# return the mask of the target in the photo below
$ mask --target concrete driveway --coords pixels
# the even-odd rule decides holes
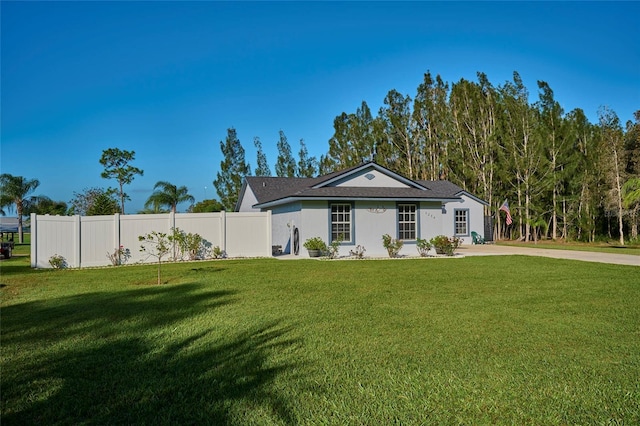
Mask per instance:
[[[506,246],[490,244],[484,245],[465,245],[457,249],[457,253],[466,256],[514,255],[519,255],[538,256],[562,259],[579,260],[583,261],[614,264],[625,265],[640,266],[640,256],[621,254],[616,254],[593,252],[568,250],[550,249],[538,248],[534,246],[530,247],[524,247]]]

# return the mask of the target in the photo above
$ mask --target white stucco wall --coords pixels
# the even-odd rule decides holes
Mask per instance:
[[[300,203],[293,203],[288,205],[275,207],[272,211],[272,244],[281,246],[284,254],[292,254],[293,250],[291,236],[292,230],[291,226],[293,225],[299,227],[301,215],[301,207]],[[303,240],[301,240],[301,245]]]
[[[295,226],[299,233],[300,250],[299,256],[308,257],[307,250],[302,246],[307,239],[318,236],[328,243],[330,238],[330,201],[301,201],[272,209],[272,237],[273,245],[281,245],[285,254],[292,254],[291,225]],[[386,251],[382,245],[382,234],[388,234],[397,239],[398,228],[397,217],[397,203],[393,201],[354,201],[352,210],[353,242],[343,244],[340,250],[340,255],[346,255],[357,245],[365,246],[367,256],[387,256]],[[418,234],[420,238],[428,240],[438,235],[453,236],[455,228],[454,221],[454,213],[456,209],[468,210],[468,233],[460,236],[463,240],[463,244],[472,244],[471,231],[484,235],[484,214],[483,205],[470,197],[462,195],[461,200],[446,203],[443,210],[441,202],[418,202]],[[417,255],[414,241],[406,241],[400,253],[404,255]]]
[[[344,178],[328,185],[329,186],[367,187],[390,187],[399,188],[401,187],[406,188],[408,185],[393,178],[373,168],[368,168],[357,173],[351,174]],[[372,177],[371,179],[366,176]]]
[[[445,205],[446,212],[442,216],[442,234],[449,236],[453,236],[455,232],[455,226],[454,221],[456,209],[464,209],[468,210],[468,233],[465,235],[460,235],[459,237],[463,238],[463,244],[471,244],[472,242],[471,232],[474,231],[484,237],[484,206],[480,203],[468,196],[462,194],[461,200],[448,202]]]
[[[302,201],[286,206],[274,208],[272,212],[273,234],[273,244],[282,246],[285,253],[291,253],[291,229],[288,225],[294,224],[299,229],[300,257],[309,257],[303,244],[307,239],[318,236],[328,243],[330,238],[329,201]],[[340,255],[347,255],[357,244],[365,247],[367,256],[388,256],[382,244],[382,234],[388,234],[397,239],[397,203],[393,201],[356,201],[352,210],[352,221],[354,241],[341,246]],[[438,235],[454,236],[454,209],[467,209],[469,213],[469,234],[461,236],[464,244],[471,244],[470,232],[475,231],[482,235],[484,226],[483,205],[469,197],[463,195],[460,201],[446,203],[444,211],[440,202],[418,202],[419,212],[418,227],[419,237],[428,240]],[[400,253],[404,255],[417,255],[414,241],[406,241]]]
[[[260,211],[260,209],[255,208],[251,207],[258,202],[255,195],[249,186],[247,185],[245,189],[244,195],[241,201],[238,212],[245,212]]]
[[[443,225],[442,206],[441,202],[422,202],[419,207],[420,209],[420,222],[419,226],[420,234],[420,238],[428,240],[438,235],[442,234]]]
[[[354,245],[361,245],[365,247],[367,256],[387,256],[386,250],[382,244],[382,235],[389,234],[394,238],[398,237],[397,203],[392,201],[384,202],[363,201],[355,203],[355,243],[350,247],[346,245],[341,253],[346,255]],[[441,202],[420,202],[418,206],[418,237],[428,240],[442,233],[444,218],[443,220]],[[400,254],[412,256],[417,255],[415,241],[406,241]]]
[[[305,201],[301,203],[302,205],[302,213],[300,222],[298,227],[300,234],[300,256],[308,256],[307,250],[303,247],[303,243],[308,239],[314,237],[321,237],[327,244],[329,241],[329,232],[328,201]]]
[[[349,246],[345,246],[341,253],[345,255],[358,244],[366,248],[365,256],[381,256],[386,255],[386,251],[382,245],[382,235],[389,234],[394,238],[397,236],[396,211],[396,203],[387,201],[383,202],[369,201],[357,201],[355,205],[354,217],[355,223],[354,229],[355,233],[355,242]]]

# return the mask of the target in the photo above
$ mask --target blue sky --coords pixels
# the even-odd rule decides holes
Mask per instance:
[[[212,184],[221,162],[220,141],[225,139],[228,127],[235,127],[253,170],[256,160],[253,138],[259,136],[273,171],[279,130],[284,131],[295,155],[303,138],[312,156],[326,154],[336,115],[354,112],[364,99],[375,115],[391,88],[413,97],[427,69],[452,84],[462,78],[476,81],[476,71],[483,71],[494,85],[503,85],[518,70],[534,101],[537,97],[537,79],[548,82],[565,112],[581,107],[593,123],[597,121],[597,109],[604,104],[614,110],[624,124],[640,106],[640,2],[392,2],[11,2],[1,1],[1,172],[41,180],[36,194],[67,202],[84,188],[116,186],[116,182],[102,179],[99,159],[104,149],[116,147],[137,152],[133,164],[145,172],[125,189],[132,199],[126,205],[127,214],[140,210],[159,179],[186,186],[197,200],[218,197]]]

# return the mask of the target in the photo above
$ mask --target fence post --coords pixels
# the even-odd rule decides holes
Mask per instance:
[[[81,255],[81,218],[79,215],[75,215],[74,218],[74,263],[75,267],[80,268],[82,267],[81,260],[82,262]]]
[[[272,245],[272,213],[270,209],[267,212],[266,219],[267,223],[265,227],[267,232],[267,240],[266,255],[267,257],[271,257],[273,256]]]
[[[114,246],[118,251],[121,245],[120,226],[120,214],[115,212],[114,217],[114,231],[113,235],[114,239]]]
[[[35,213],[31,213],[30,238],[30,250],[31,268],[37,267],[37,260],[38,262],[37,255],[37,216]]]
[[[221,249],[225,254],[227,249],[226,240],[226,211],[222,210],[220,213],[220,237]]]
[[[172,229],[175,229],[175,214],[172,209],[169,213],[169,228],[167,233],[171,235]]]

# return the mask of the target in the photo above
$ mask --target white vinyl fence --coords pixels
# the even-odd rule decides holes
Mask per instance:
[[[55,255],[64,256],[68,267],[76,268],[112,265],[107,254],[113,254],[117,248],[122,247],[129,250],[131,255],[126,264],[154,262],[158,260],[139,251],[141,244],[137,237],[155,231],[169,234],[174,227],[187,233],[198,234],[212,247],[218,247],[224,251],[228,257],[270,257],[272,253],[271,212],[232,213],[220,212],[218,213],[177,213],[142,215],[79,216],[67,216],[31,215],[31,268],[50,268],[49,259]]]

